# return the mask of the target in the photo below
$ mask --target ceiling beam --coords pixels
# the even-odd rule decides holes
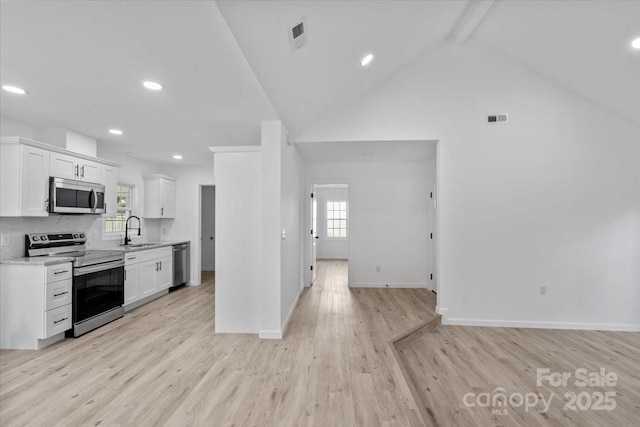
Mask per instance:
[[[469,0],[465,9],[453,26],[451,31],[447,37],[447,40],[453,43],[464,43],[470,37],[473,32],[479,25],[488,12],[491,7],[494,3],[494,0]]]

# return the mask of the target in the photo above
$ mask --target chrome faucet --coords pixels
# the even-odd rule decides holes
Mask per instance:
[[[126,220],[125,227],[125,232],[124,245],[129,245],[132,239],[128,237],[128,230],[130,229],[129,225],[129,221],[133,218],[137,219],[138,221],[138,227],[137,227],[139,237],[141,234],[141,227],[140,218],[136,216],[131,216]],[[132,227],[130,228],[133,229],[137,229],[133,227]]]

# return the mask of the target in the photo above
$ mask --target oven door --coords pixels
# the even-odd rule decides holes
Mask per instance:
[[[74,268],[73,289],[73,323],[76,324],[92,318],[115,308],[120,307],[124,304],[124,261],[120,260],[118,261],[83,267],[78,268]]]
[[[78,181],[61,178],[50,177],[50,213],[79,213],[100,214],[105,212],[105,189],[104,185]]]

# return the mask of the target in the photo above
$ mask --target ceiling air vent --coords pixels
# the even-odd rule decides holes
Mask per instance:
[[[491,124],[502,123],[506,123],[508,120],[507,114],[496,114],[494,115],[488,115],[487,118],[487,123]]]
[[[293,52],[301,48],[306,44],[307,40],[307,36],[305,31],[306,27],[304,17],[297,24],[289,29],[289,41]]]

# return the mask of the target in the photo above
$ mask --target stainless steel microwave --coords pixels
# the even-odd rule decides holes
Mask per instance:
[[[105,186],[101,184],[54,177],[50,177],[49,208],[50,213],[96,214],[101,214],[105,212]]]

